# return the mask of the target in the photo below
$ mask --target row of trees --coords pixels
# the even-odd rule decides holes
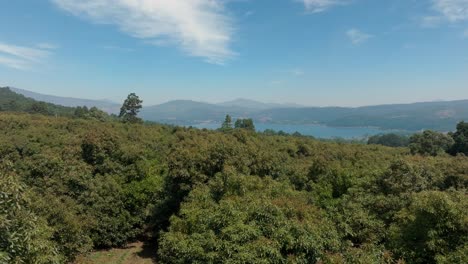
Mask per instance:
[[[225,119],[221,126],[220,131],[226,132],[230,131],[234,129],[243,129],[251,131],[255,131],[255,127],[254,123],[252,119],[240,119],[242,118],[237,119],[233,126],[231,115],[226,115]]]

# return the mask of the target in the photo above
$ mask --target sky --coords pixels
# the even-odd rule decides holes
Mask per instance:
[[[157,104],[176,99],[184,99],[208,102],[219,102],[242,98],[278,103],[295,103],[311,106],[353,106],[443,100],[468,99],[468,0],[190,0],[0,0],[0,86],[10,86],[52,95],[94,99],[107,99],[120,102],[132,91],[144,100],[145,105]]]

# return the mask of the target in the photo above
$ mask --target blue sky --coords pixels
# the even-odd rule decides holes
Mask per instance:
[[[209,102],[219,102],[241,97],[270,102],[293,102],[306,105],[323,106],[332,105],[347,106],[457,99],[468,99],[468,0],[163,0],[17,0],[0,2],[0,86],[11,86],[53,95],[121,101],[130,92],[136,92],[149,105],[176,99],[188,99]]]

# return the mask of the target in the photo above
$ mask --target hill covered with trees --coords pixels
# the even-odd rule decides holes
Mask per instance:
[[[467,132],[463,123],[451,137],[450,149],[433,153],[415,151],[411,148],[394,148],[382,146],[318,141],[307,137],[256,133],[248,128],[250,120],[243,120],[236,126],[227,117],[224,131],[213,131],[149,124],[62,116],[54,117],[38,114],[2,112],[0,119],[0,263],[69,263],[79,255],[95,249],[123,246],[138,239],[151,239],[158,242],[153,249],[158,255],[158,263],[468,263],[468,257],[468,159],[462,152],[466,146]],[[410,143],[424,147],[436,136],[423,135]]]
[[[9,87],[0,87],[0,112],[22,112],[34,114],[39,114],[58,117],[58,116],[75,118],[90,119],[94,119],[102,121],[113,119],[116,117],[107,113],[95,107],[88,108],[87,106],[83,106],[71,107],[59,105],[42,101],[38,101],[32,98],[27,97],[21,94],[17,93]]]

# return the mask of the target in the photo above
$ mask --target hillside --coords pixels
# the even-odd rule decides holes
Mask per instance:
[[[39,113],[47,115],[55,115],[70,116],[74,114],[75,108],[62,106],[44,102],[38,101],[15,92],[11,88],[5,87],[0,87],[0,111],[21,112],[35,113]]]
[[[87,108],[86,106],[68,107],[47,102],[39,101],[14,92],[10,87],[0,87],[0,112],[9,112],[39,114],[58,117],[65,117],[89,119],[104,121],[116,118],[115,116],[109,115],[103,111],[95,107]]]
[[[66,97],[62,97],[37,93],[26,90],[15,88],[9,88],[14,92],[36,100],[50,103],[63,106],[72,107],[85,106],[89,108],[96,107],[110,114],[118,114],[121,105],[110,101],[100,100],[81,99],[77,98]]]

